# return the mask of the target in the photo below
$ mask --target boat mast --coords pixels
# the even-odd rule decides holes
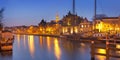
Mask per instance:
[[[73,14],[75,14],[75,0],[73,0]]]
[[[97,6],[95,5],[97,5],[97,1],[95,0],[94,3],[95,3],[94,8],[94,20],[96,20],[96,10]]]

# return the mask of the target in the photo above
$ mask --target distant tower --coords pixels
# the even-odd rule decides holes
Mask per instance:
[[[73,14],[75,14],[75,0],[73,0]]]
[[[56,23],[59,21],[59,16],[57,12],[56,17],[56,21],[55,19]]]

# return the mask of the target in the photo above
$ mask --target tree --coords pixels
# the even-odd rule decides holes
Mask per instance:
[[[107,17],[107,15],[103,14],[97,14],[96,17],[96,19],[101,19],[105,17]]]
[[[4,9],[3,7],[0,11],[0,32],[2,30],[3,26],[3,21],[2,23],[3,19],[3,15]]]
[[[43,18],[40,23],[37,25],[42,26],[46,26],[46,22]]]
[[[95,19],[95,17],[93,17],[93,20],[97,19],[101,19],[105,17],[107,17],[107,15],[105,14],[97,14]]]

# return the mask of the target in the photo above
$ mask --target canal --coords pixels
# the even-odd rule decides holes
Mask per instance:
[[[74,43],[66,40],[60,39],[62,38],[50,37],[37,36],[29,35],[15,35],[15,37],[13,47],[13,51],[11,52],[4,52],[0,53],[0,60],[91,60],[90,48],[90,44],[88,43]],[[105,60],[105,56],[96,56],[96,60]],[[102,49],[99,49],[98,52],[100,52],[104,54],[106,52]]]

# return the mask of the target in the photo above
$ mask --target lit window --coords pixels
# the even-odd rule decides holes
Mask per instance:
[[[86,28],[86,25],[85,26]]]
[[[85,26],[81,25],[82,28]]]

